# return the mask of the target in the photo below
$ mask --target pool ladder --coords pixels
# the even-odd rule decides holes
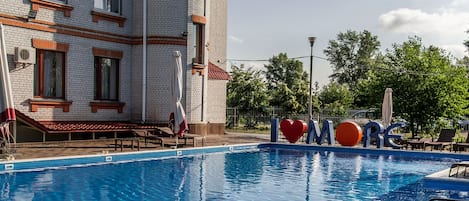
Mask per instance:
[[[469,162],[466,161],[466,162],[455,163],[451,165],[451,167],[449,173],[449,177],[464,178],[469,179]]]

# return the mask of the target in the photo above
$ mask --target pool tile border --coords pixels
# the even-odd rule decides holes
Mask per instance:
[[[252,144],[229,145],[223,146],[202,147],[196,148],[170,149],[164,150],[118,153],[105,153],[93,155],[74,156],[62,157],[55,157],[36,159],[10,160],[0,161],[0,174],[9,172],[35,170],[52,169],[64,167],[68,167],[88,165],[95,165],[111,163],[125,162],[143,160],[148,160],[171,157],[182,157],[200,154],[205,154],[223,152],[230,152],[252,150],[259,150],[259,143],[254,143]]]
[[[366,154],[381,154],[421,158],[432,159],[440,159],[445,158],[469,161],[469,154],[462,154],[442,152],[433,152],[413,151],[403,150],[379,149],[352,147],[326,146],[314,145],[289,144],[275,143],[254,143],[250,144],[228,145],[221,146],[201,147],[194,148],[172,149],[152,151],[129,152],[123,153],[105,153],[93,155],[58,157],[35,159],[31,159],[4,161],[0,161],[0,174],[8,172],[36,170],[51,169],[64,167],[90,165],[97,165],[102,164],[154,159],[172,157],[182,157],[200,154],[205,154],[223,152],[254,151],[263,148],[278,148],[293,149],[342,152]]]

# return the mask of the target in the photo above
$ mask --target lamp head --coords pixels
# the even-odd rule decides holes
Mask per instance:
[[[36,19],[37,14],[37,10],[30,10],[28,13],[27,17],[29,18],[27,19]]]
[[[316,37],[308,37],[308,41],[309,40],[311,46],[313,46],[316,39]]]

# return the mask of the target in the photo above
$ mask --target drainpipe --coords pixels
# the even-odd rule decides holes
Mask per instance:
[[[202,103],[201,106],[201,117],[200,121],[203,122],[204,120],[204,99],[205,83],[205,74],[204,76],[205,71],[201,71],[204,73],[201,73],[202,75],[201,74],[202,78],[202,88],[201,103]],[[208,70],[209,69],[205,70],[208,71]]]
[[[147,65],[147,17],[147,0],[144,0],[143,3],[143,48],[142,53],[143,51],[142,72],[142,111],[141,115],[142,123],[145,123],[146,119],[146,91],[147,85],[146,81]]]

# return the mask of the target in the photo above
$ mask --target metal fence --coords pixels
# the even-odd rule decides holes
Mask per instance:
[[[297,119],[307,121],[308,117],[308,114],[301,114],[293,115],[289,113],[284,111],[280,108],[276,107],[272,107],[268,108],[267,113],[263,114],[258,113],[254,112],[249,112],[241,113],[237,108],[229,107],[226,111],[226,129],[233,131],[243,131],[251,129],[263,130],[270,131],[270,122],[272,118],[277,118],[281,120],[282,118]],[[356,110],[350,110],[348,115],[340,116],[332,115],[327,111],[320,113],[313,113],[313,119],[321,122],[325,119],[333,121],[334,125],[336,125],[345,119],[349,118]]]

